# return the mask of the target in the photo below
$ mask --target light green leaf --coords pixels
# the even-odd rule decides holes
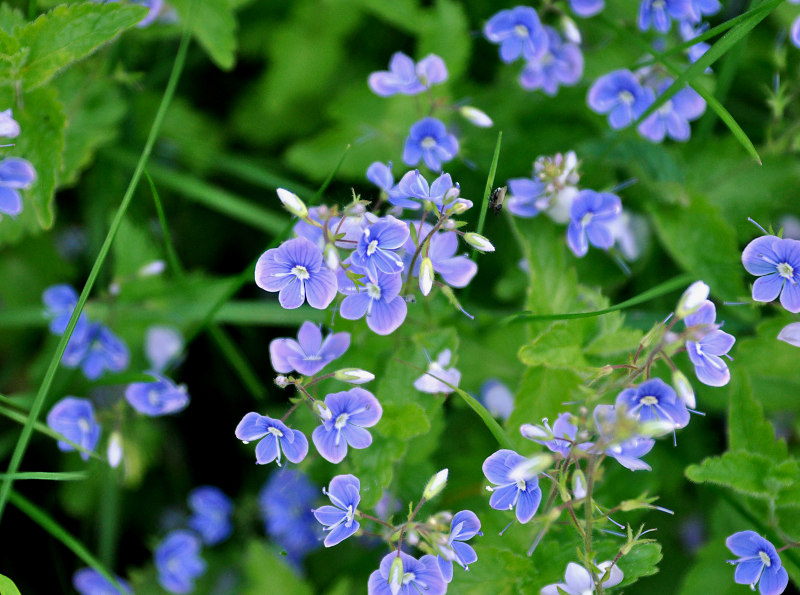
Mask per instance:
[[[431,427],[428,417],[424,408],[416,403],[384,403],[383,408],[383,415],[375,430],[387,437],[406,440],[429,432]]]
[[[748,377],[737,374],[736,386],[731,390],[729,410],[729,449],[733,451],[742,450],[760,454],[775,460],[785,459],[787,455],[787,448],[784,440],[776,440],[773,425],[765,417],[761,403],[755,399]]]
[[[12,475],[15,481],[24,480],[36,480],[59,481],[74,481],[86,479],[89,473],[83,472],[18,472]],[[0,473],[0,479],[4,479],[10,475],[4,473]],[[1,589],[0,593],[4,593]]]
[[[188,23],[196,40],[206,51],[217,66],[224,70],[229,70],[234,66],[237,46],[236,32],[237,26],[234,10],[229,0],[171,0],[170,4],[175,8],[183,22]]]
[[[620,586],[625,586],[631,584],[640,578],[655,574],[659,571],[657,564],[663,557],[661,550],[661,545],[657,543],[644,543],[636,546],[618,562],[619,567],[624,573],[624,579]]]
[[[581,346],[582,336],[581,330],[575,327],[583,322],[555,322],[541,332],[528,344],[521,347],[519,353],[519,359],[528,366],[545,366],[551,368],[566,368],[579,369],[586,366]]]
[[[243,565],[244,583],[240,592],[246,595],[262,595],[266,593],[283,593],[295,595],[311,595],[313,592],[310,586],[291,568],[286,560],[281,558],[278,554],[261,541],[252,540],[247,543],[243,553]]]
[[[25,17],[20,11],[15,9],[8,3],[0,4],[0,31],[12,36],[15,35],[15,31],[18,27],[22,27],[25,23]]]
[[[3,595],[21,595],[19,590],[11,579],[1,574],[0,575],[0,592]]]
[[[698,465],[690,465],[686,470],[686,476],[692,481],[699,483],[707,482],[727,487],[742,494],[761,499],[775,499],[781,490],[791,487],[798,477],[798,467],[794,460],[775,465],[767,456],[744,451],[725,452],[722,456],[708,458]]]

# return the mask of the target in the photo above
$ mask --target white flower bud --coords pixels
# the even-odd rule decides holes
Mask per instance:
[[[575,23],[570,17],[564,15],[561,19],[561,25],[565,38],[570,42],[577,44],[581,44],[582,40],[580,32]]]
[[[306,205],[296,194],[282,188],[278,188],[277,191],[278,196],[284,207],[291,213],[301,218],[305,218],[307,216],[308,212]]]
[[[585,477],[583,473],[580,469],[576,469],[573,473],[571,480],[572,490],[573,496],[577,499],[583,499],[586,495],[586,482]]]
[[[332,413],[328,407],[324,402],[319,400],[315,400],[312,405],[314,411],[320,418],[323,422],[332,419]]]
[[[693,410],[696,406],[695,394],[689,381],[685,375],[678,370],[673,372],[672,379],[677,395],[685,404],[689,408]]]
[[[401,591],[404,573],[404,569],[402,559],[399,555],[397,555],[390,566],[388,582],[392,595],[396,595]]]
[[[122,437],[118,431],[113,431],[110,438],[107,449],[107,456],[109,464],[112,468],[116,468],[121,462],[123,454]]]
[[[423,499],[430,500],[439,494],[445,488],[448,477],[448,469],[443,469],[431,478],[427,484],[423,492]]]
[[[464,106],[459,109],[459,113],[468,121],[474,125],[480,127],[488,128],[493,126],[493,121],[486,113],[472,106]]]
[[[709,286],[701,281],[696,281],[684,292],[680,299],[676,311],[677,318],[683,318],[697,311],[697,310],[709,296]]]
[[[338,370],[334,374],[334,378],[341,381],[347,382],[351,384],[361,384],[369,382],[375,378],[374,374],[362,369],[354,368],[347,368]]]
[[[287,387],[290,383],[287,377],[283,375],[279,375],[275,378],[274,382],[278,387],[283,388]]]
[[[156,260],[142,266],[137,272],[138,277],[142,277],[155,276],[161,274],[166,268],[166,263],[162,260]]]
[[[796,323],[791,323],[784,327],[779,333],[777,337],[778,339],[796,347],[800,347],[800,322],[794,322]]]
[[[546,441],[551,440],[555,437],[552,433],[542,426],[538,426],[530,424],[523,424],[520,428],[520,432],[522,436],[531,440],[539,440]]]
[[[432,261],[429,257],[425,257],[422,261],[419,274],[419,283],[421,292],[425,296],[429,295],[432,289],[434,277],[434,270]]]
[[[473,232],[468,232],[464,234],[464,240],[473,247],[482,252],[492,252],[496,250],[488,239],[481,235]]]

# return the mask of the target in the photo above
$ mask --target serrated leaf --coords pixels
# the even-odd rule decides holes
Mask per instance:
[[[636,546],[618,562],[619,566],[624,572],[624,579],[620,586],[628,585],[643,577],[655,574],[659,571],[657,564],[663,557],[660,544],[656,543],[644,543]]]
[[[379,423],[374,429],[387,437],[405,440],[430,432],[431,425],[424,408],[416,403],[384,403],[383,408],[383,414]]]
[[[217,66],[224,70],[228,70],[232,68],[235,62],[235,54],[237,47],[236,31],[237,25],[234,10],[229,0],[171,0],[170,4],[175,8],[183,22],[188,23],[196,40],[205,50]]]
[[[575,328],[576,324],[582,324],[582,321],[577,322],[555,322],[535,337],[532,342],[521,347],[519,353],[519,359],[528,366],[544,366],[552,368],[567,368],[578,369],[586,366],[581,346],[582,333]]]
[[[787,448],[784,440],[776,440],[773,425],[765,417],[761,403],[755,399],[749,380],[745,375],[737,379],[736,384],[730,395],[728,432],[729,436],[729,450],[733,451],[742,450],[760,454],[775,460],[785,459],[787,455]]]
[[[790,468],[782,468],[774,465],[771,459],[763,455],[743,451],[725,452],[722,456],[708,458],[698,465],[690,465],[685,472],[688,479],[696,483],[711,483],[723,486],[752,497],[762,499],[771,499],[776,497],[779,490],[783,487],[791,484],[797,476],[792,477]]]
[[[26,23],[24,15],[20,11],[13,8],[8,3],[0,4],[0,31],[13,36],[17,28],[22,26]]]

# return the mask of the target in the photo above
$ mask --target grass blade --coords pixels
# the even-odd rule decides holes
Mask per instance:
[[[14,480],[37,480],[60,481],[76,481],[86,479],[90,475],[86,472],[18,472],[12,475]],[[0,479],[6,478],[10,474],[0,473]]]
[[[489,199],[491,195],[494,183],[499,156],[502,138],[502,131],[499,131],[493,155],[488,174],[482,201],[478,224],[477,225],[477,234],[483,234],[484,227],[489,204]],[[475,261],[478,255],[478,251],[473,251],[472,257]]]

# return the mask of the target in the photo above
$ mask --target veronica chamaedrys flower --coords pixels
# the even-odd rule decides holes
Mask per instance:
[[[559,85],[570,86],[575,85],[582,77],[584,65],[583,55],[578,45],[563,41],[558,32],[550,26],[544,27],[548,40],[547,51],[537,59],[529,61],[519,76],[520,85],[524,88],[530,90],[541,89],[546,95],[553,96],[557,94]]]
[[[62,357],[62,364],[68,368],[80,367],[85,377],[91,381],[98,380],[106,371],[113,372],[121,372],[128,368],[130,354],[125,342],[104,325],[96,322],[91,322],[86,325],[84,333],[77,334],[73,333]]]
[[[197,536],[187,530],[175,530],[168,534],[157,547],[154,553],[155,566],[158,572],[158,580],[162,587],[172,593],[182,594],[191,592],[194,587],[194,580],[204,572],[206,568],[205,561],[200,557],[201,543]]]
[[[371,90],[376,94],[383,97],[391,96],[396,94],[415,95],[431,87],[432,85],[445,82],[448,76],[446,66],[442,58],[434,54],[430,54],[415,64],[411,58],[402,52],[396,52],[391,58],[388,71],[379,71],[371,73],[368,79],[368,84]]]
[[[367,448],[372,442],[372,436],[365,428],[373,426],[378,423],[382,415],[382,406],[372,393],[356,386],[347,391],[328,394],[323,401],[331,415],[313,431],[312,440],[320,454],[327,460],[333,463],[340,463],[347,454],[348,446],[358,449]]]
[[[468,565],[477,561],[478,557],[473,548],[465,542],[477,535],[482,535],[480,521],[474,513],[468,510],[464,510],[455,514],[452,519],[450,531],[446,544],[439,546],[439,553],[437,560],[443,579],[448,583],[452,581],[453,575],[453,561],[457,562],[464,570],[469,571]]]
[[[383,557],[379,569],[370,574],[368,585],[368,595],[418,595],[422,592],[426,595],[443,595],[447,590],[447,585],[442,576],[435,556],[427,554],[417,559],[400,550],[399,555],[402,562],[403,576],[398,578],[399,589],[394,591],[390,584],[390,570],[399,552],[392,552]]]
[[[671,19],[679,21],[690,17],[692,8],[692,0],[642,0],[640,7],[638,19],[638,26],[641,31],[647,31],[651,25],[660,33],[667,33],[671,26]]]
[[[403,155],[403,161],[410,166],[418,164],[420,160],[424,161],[425,165],[433,171],[441,171],[443,162],[448,162],[455,157],[459,149],[458,141],[454,135],[448,133],[444,124],[436,118],[427,117],[412,125],[405,143]]]
[[[137,27],[142,28],[147,27],[155,21],[160,14],[164,4],[164,0],[134,0],[135,3],[140,4],[148,8],[149,10],[148,14],[137,24]]]
[[[87,399],[68,396],[62,399],[55,404],[49,412],[46,419],[48,427],[84,449],[79,455],[85,460],[89,459],[89,452],[94,451],[101,435],[101,426],[96,422],[92,402]],[[60,451],[67,452],[76,451],[75,447],[64,441],[60,440],[56,443]]]
[[[506,384],[497,379],[490,378],[483,383],[480,389],[480,400],[492,416],[506,422],[513,411],[515,398],[513,394]]]
[[[581,17],[587,18],[596,15],[604,9],[605,5],[605,0],[569,0],[570,7],[575,14]]]
[[[406,173],[399,182],[394,196],[389,197],[390,203],[400,207],[417,210],[422,206],[422,201],[430,201],[440,209],[443,207],[445,197],[459,188],[458,184],[453,184],[450,174],[444,173],[439,176],[429,185],[424,176],[417,170],[413,170]]]
[[[718,387],[726,385],[730,379],[730,373],[727,365],[721,357],[727,354],[735,342],[735,337],[719,329],[715,322],[716,318],[716,311],[713,302],[705,300],[698,310],[684,319],[687,329],[696,328],[692,334],[692,340],[687,340],[686,345],[687,353],[695,368],[695,372],[699,380],[706,385]]]
[[[660,143],[667,137],[680,142],[689,140],[691,132],[689,122],[698,118],[705,112],[706,101],[693,89],[686,86],[644,120],[638,127],[639,134],[653,142]],[[672,83],[672,79],[666,79],[659,84],[657,91],[660,96]]]
[[[42,300],[46,307],[46,315],[51,318],[49,326],[50,330],[53,334],[62,335],[65,331],[79,297],[76,291],[69,284],[58,284],[47,288],[43,293]],[[87,331],[88,323],[85,313],[81,313],[77,324],[73,332],[73,336],[76,335],[80,336]]]
[[[780,295],[780,302],[785,309],[794,313],[800,312],[800,241],[767,235],[751,240],[742,253],[742,263],[748,272],[759,277],[753,284],[752,296],[755,301],[764,302],[771,302]]]
[[[654,100],[654,93],[650,88],[641,86],[635,75],[628,70],[622,69],[607,74],[601,77],[594,82],[587,95],[587,102],[590,108],[597,113],[608,114],[609,125],[614,129],[618,129],[626,127],[641,116]]]
[[[563,592],[569,595],[590,595],[595,593],[596,586],[591,574],[586,568],[571,561],[567,566],[564,577],[565,582],[548,585],[540,590],[540,595],[559,595]],[[624,577],[623,571],[610,561],[606,561],[598,564],[596,574],[600,579],[610,566],[610,577],[601,583],[604,588],[610,588],[620,583]]]
[[[185,385],[177,385],[170,379],[159,374],[149,373],[157,379],[152,382],[138,382],[129,384],[125,392],[125,397],[129,404],[138,412],[148,416],[154,417],[173,414],[183,410],[189,404],[190,398]]]
[[[284,242],[280,247],[268,250],[261,255],[256,264],[255,275],[256,284],[264,290],[272,292],[278,291],[280,305],[287,309],[299,308],[307,299],[309,306],[318,309],[325,309],[333,300],[336,294],[336,279],[334,273],[323,266],[323,256],[321,250],[309,240],[299,237]]]
[[[0,162],[0,213],[15,217],[21,213],[23,209],[22,197],[18,189],[27,189],[36,180],[36,173],[31,163],[24,159],[13,157],[7,157]]]
[[[596,454],[603,453],[613,458],[623,466],[632,471],[641,470],[651,470],[650,466],[640,459],[653,448],[655,441],[651,438],[636,435],[629,438],[621,439],[616,435],[618,424],[616,408],[612,405],[600,404],[595,407],[593,415],[595,426],[599,435],[598,444],[586,443],[580,444],[579,448]]]
[[[682,318],[697,311],[704,303],[707,300],[710,290],[709,286],[702,281],[696,281],[687,288],[682,295],[675,311],[677,317]]]
[[[542,56],[547,48],[547,38],[537,13],[532,7],[518,6],[512,9],[502,10],[491,17],[484,27],[484,35],[491,43],[500,44],[500,57],[504,62],[509,63],[522,56],[527,60],[535,60]]]
[[[324,541],[325,547],[331,547],[356,533],[361,525],[355,518],[360,498],[360,480],[351,474],[335,476],[331,481],[327,490],[323,489],[323,493],[331,500],[331,505],[324,505],[312,511],[316,519],[324,526],[324,530],[329,532]]]
[[[306,320],[299,329],[297,341],[290,338],[279,338],[272,341],[269,347],[271,363],[275,371],[281,374],[285,374],[295,371],[305,376],[311,376],[319,372],[328,364],[343,355],[350,346],[350,334],[345,332],[337,333],[331,333],[324,339],[319,325]]]
[[[392,275],[380,272],[374,277],[366,277],[361,280],[362,285],[358,286],[342,271],[338,273],[339,291],[345,295],[340,307],[340,313],[343,318],[350,320],[356,320],[365,316],[368,327],[376,333],[382,335],[388,335],[398,328],[406,318],[407,312],[407,305],[403,297],[399,295],[402,288],[402,279],[400,273]]]
[[[752,591],[758,583],[760,595],[777,595],[783,592],[788,584],[788,576],[774,545],[753,531],[748,530],[732,534],[726,540],[726,545],[738,559],[727,561],[736,566],[734,579],[737,584],[749,585]]]
[[[418,391],[434,394],[448,394],[455,390],[442,382],[443,381],[457,387],[461,378],[461,372],[454,367],[448,367],[452,358],[452,353],[450,349],[445,349],[437,355],[437,359],[429,362],[427,372],[415,380],[414,386]]]
[[[607,226],[620,215],[622,209],[619,197],[610,193],[601,193],[590,190],[583,190],[578,193],[570,209],[570,221],[567,232],[567,242],[569,247],[576,256],[582,257],[587,253],[589,244],[602,249],[606,250],[614,244],[614,238]]]
[[[21,130],[19,125],[13,117],[12,109],[10,108],[0,112],[0,137],[15,138],[19,135]]]
[[[704,16],[709,16],[715,14],[720,11],[722,7],[719,0],[689,0],[689,9],[687,18],[689,22],[697,23],[701,21]]]
[[[785,342],[796,347],[800,347],[800,322],[794,322],[796,323],[791,323],[782,328],[777,337],[777,339]]]
[[[366,174],[366,178],[384,192],[389,199],[396,193],[397,188],[394,182],[394,177],[392,173],[392,163],[373,162],[368,168]]]
[[[477,272],[478,266],[468,257],[463,255],[455,256],[458,249],[458,239],[456,233],[449,231],[438,231],[430,238],[427,251],[427,257],[431,262],[434,272],[441,276],[444,282],[452,287],[461,288],[468,285]],[[420,228],[419,222],[409,221],[409,225],[413,225],[417,234],[418,241],[423,241],[431,232],[434,226],[424,222]],[[405,255],[406,267],[410,267],[410,261],[417,248],[409,237],[405,245]],[[419,256],[412,275],[419,276],[420,266]]]
[[[279,467],[281,464],[281,451],[291,463],[300,463],[308,453],[308,443],[304,434],[300,431],[289,428],[282,422],[254,412],[247,413],[237,426],[235,436],[246,444],[254,440],[259,440],[255,450],[256,454],[257,464],[266,464],[275,460]]]
[[[145,337],[145,355],[150,363],[151,369],[157,372],[162,372],[177,361],[183,350],[185,342],[181,333],[176,327],[154,325],[147,329]]]
[[[129,584],[124,580],[118,577],[115,577],[122,590],[117,589],[113,584],[96,570],[90,567],[86,567],[78,570],[73,574],[72,581],[73,586],[80,595],[123,595],[132,594],[133,592]]]
[[[200,535],[204,544],[209,545],[214,545],[223,541],[229,537],[233,530],[233,526],[230,518],[233,511],[233,502],[220,489],[213,486],[200,486],[189,492],[188,501],[192,514],[188,521],[188,526]]]
[[[618,409],[624,405],[628,414],[636,416],[641,423],[660,420],[670,423],[676,428],[683,428],[688,424],[690,416],[685,403],[678,398],[674,389],[659,378],[651,378],[638,386],[625,389],[618,395],[615,404]]]
[[[505,201],[505,205],[509,212],[519,217],[528,218],[534,217],[544,210],[548,208],[550,204],[550,198],[547,194],[545,184],[541,181],[537,179],[525,178],[515,178],[507,180],[509,195]]]
[[[800,48],[800,17],[796,18],[791,27],[790,32],[789,38],[791,42],[795,47]]]
[[[570,421],[573,416],[569,413],[561,413],[556,420],[551,428],[547,419],[543,418],[541,427],[534,426],[531,424],[523,424],[520,428],[520,432],[524,437],[547,447],[550,451],[560,454],[566,458],[573,447],[578,430],[577,426]]]
[[[377,276],[378,271],[389,274],[401,273],[403,269],[403,261],[397,250],[402,247],[409,237],[409,229],[406,223],[389,215],[365,228],[354,251],[349,258],[354,265],[363,269],[373,277]]]
[[[511,472],[520,465],[526,462],[525,458],[514,451],[507,449],[501,449],[488,457],[481,467],[486,478],[495,486],[486,488],[491,491],[490,506],[497,510],[511,510],[516,508],[516,517],[520,523],[527,523],[534,516],[542,498],[541,490],[538,484],[538,477],[534,476],[528,479],[515,479],[511,477]]]

